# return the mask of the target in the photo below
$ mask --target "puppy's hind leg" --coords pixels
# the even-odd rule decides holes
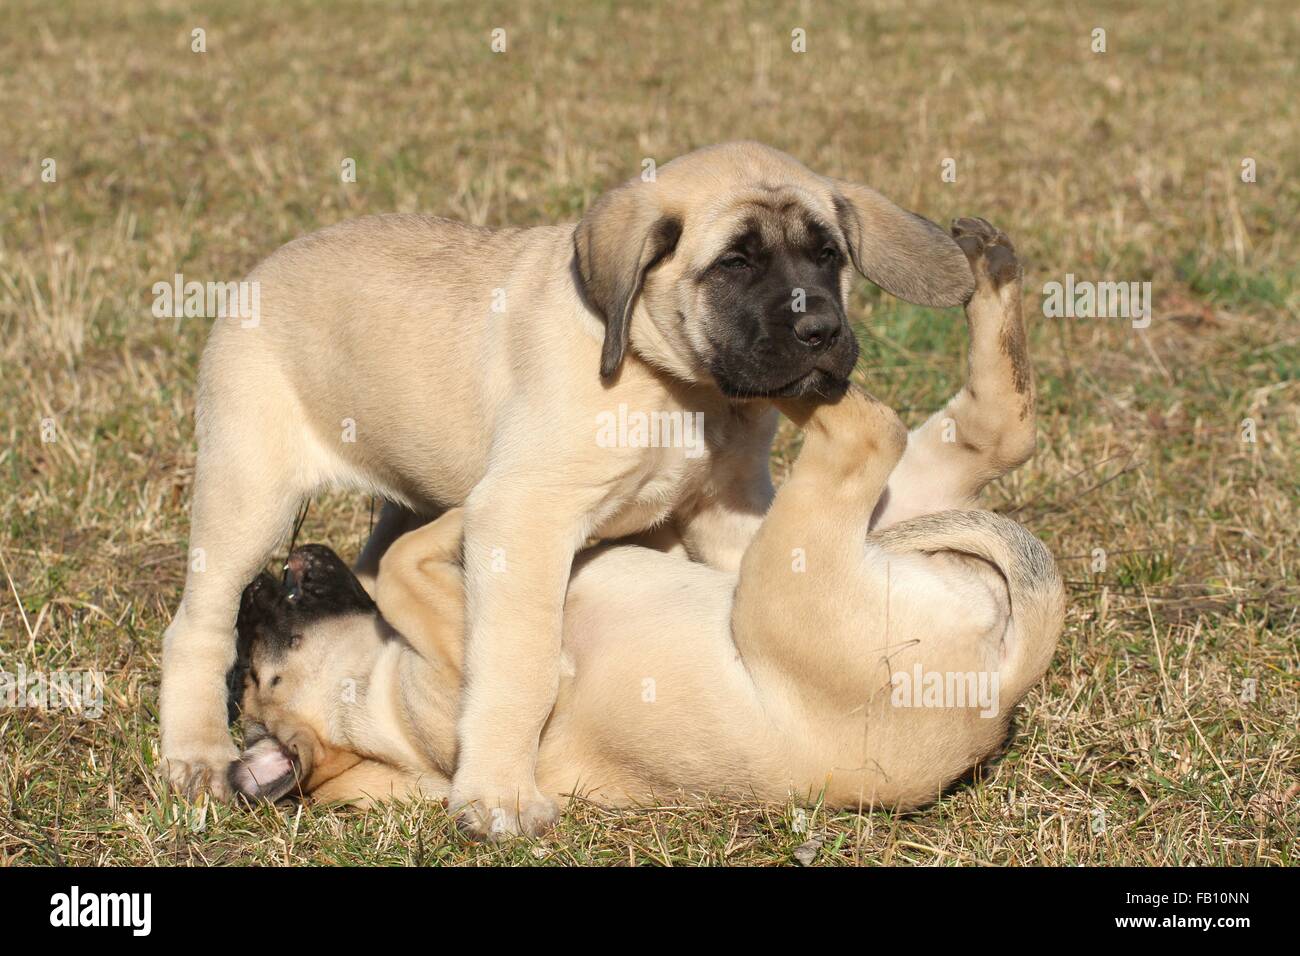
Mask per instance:
[[[164,636],[160,709],[162,754],[171,784],[191,796],[206,788],[220,799],[230,796],[227,769],[238,754],[229,735],[227,675],[236,657],[234,630],[241,593],[286,537],[307,488],[302,464],[307,454],[303,430],[255,410],[211,407],[201,423],[192,512],[189,560],[182,602]]]
[[[983,219],[958,219],[952,233],[970,261],[977,288],[966,308],[969,336],[967,382],[943,408],[910,434],[907,450],[892,476],[874,525],[878,530],[923,513],[976,507],[978,495],[988,483],[1022,465],[1035,451],[1034,385],[1021,304],[1021,266],[1009,238]]]

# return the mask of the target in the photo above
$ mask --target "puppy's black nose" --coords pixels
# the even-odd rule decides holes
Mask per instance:
[[[800,314],[794,322],[794,334],[799,341],[810,349],[821,350],[826,349],[833,345],[838,337],[841,324],[838,316],[825,310]]]

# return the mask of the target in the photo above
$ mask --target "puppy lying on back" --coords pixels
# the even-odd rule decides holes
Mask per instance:
[[[610,804],[640,803],[670,794],[823,799],[830,807],[917,806],[1002,746],[1013,709],[1048,665],[1062,623],[1064,592],[1052,558],[1038,540],[1009,519],[972,509],[983,485],[1027,460],[1034,447],[1033,393],[1020,308],[1019,268],[1008,240],[982,220],[960,220],[955,235],[972,263],[978,287],[967,309],[971,337],[968,384],[945,408],[909,436],[892,411],[854,388],[834,403],[782,399],[778,406],[805,430],[802,453],[747,550],[738,576],[635,545],[602,546],[579,557],[564,605],[564,677],[539,745],[538,782],[548,796],[576,793]],[[310,545],[291,554],[283,586],[265,574],[244,592],[238,632],[247,670],[242,697],[245,716],[269,732],[229,769],[234,790],[275,799],[296,786],[318,799],[360,801],[420,795],[445,797],[457,763],[455,721],[462,691],[463,629],[462,512],[457,510],[399,539],[381,562],[375,602],[332,550]]]

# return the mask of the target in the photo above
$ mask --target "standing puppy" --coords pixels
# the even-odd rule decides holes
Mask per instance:
[[[475,833],[535,833],[553,821],[556,810],[534,781],[538,738],[558,687],[562,605],[573,555],[587,540],[631,534],[668,521],[696,560],[734,570],[772,497],[767,457],[777,415],[767,400],[840,391],[856,359],[857,346],[844,314],[851,265],[889,292],[922,305],[956,305],[970,297],[974,282],[962,251],[941,229],[866,188],[818,176],[784,153],[750,142],[701,149],[660,168],[656,182],[633,181],[601,197],[578,225],[492,231],[420,216],[368,216],[289,242],[249,276],[261,286],[258,322],[216,325],[202,360],[197,410],[199,443],[190,546],[204,557],[191,565],[180,607],[165,636],[161,704],[163,754],[175,784],[226,793],[225,770],[236,753],[226,728],[226,677],[235,657],[233,629],[241,592],[282,541],[301,500],[326,487],[355,487],[425,516],[464,503],[467,646],[452,802]],[[617,441],[602,440],[612,420],[653,423],[653,430],[617,429]],[[704,435],[690,441],[684,424],[701,421]]]

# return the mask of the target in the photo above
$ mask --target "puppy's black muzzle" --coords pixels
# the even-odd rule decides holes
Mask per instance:
[[[298,613],[315,617],[375,610],[375,604],[352,571],[332,549],[325,545],[307,544],[290,553],[283,570],[282,589],[285,603],[293,606]]]
[[[285,642],[304,627],[320,619],[347,614],[374,612],[378,608],[351,570],[333,550],[323,545],[311,544],[302,546],[291,553],[285,563],[280,582],[264,571],[243,592],[237,624],[241,638],[249,642],[266,641],[273,647]]]
[[[329,617],[353,613],[377,613],[377,607],[345,562],[326,545],[308,544],[294,550],[286,561],[280,582],[265,570],[243,590],[237,620],[237,659],[227,675],[228,699],[228,720],[233,723],[238,718],[249,661],[255,645],[275,654],[285,654],[291,649],[293,639],[313,623]]]

